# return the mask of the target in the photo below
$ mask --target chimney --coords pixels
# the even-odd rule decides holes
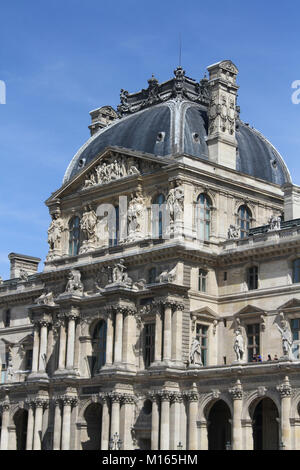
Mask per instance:
[[[236,84],[236,79],[238,70],[234,64],[230,61],[226,60],[210,66],[207,68],[209,73],[209,85],[211,94],[208,112],[209,120],[208,137],[207,141],[209,156],[209,160],[236,170],[236,154],[237,144],[235,135],[236,119],[236,102],[238,86]]]
[[[292,184],[293,183],[285,183],[282,187],[284,194],[284,221],[292,220],[300,218],[300,187]]]
[[[15,253],[9,253],[8,257],[10,261],[10,279],[20,278],[21,274],[30,275],[37,273],[39,263],[42,259],[34,257]]]
[[[90,126],[89,127],[91,134],[91,136],[95,134],[98,130],[103,128],[107,126],[113,122],[118,116],[115,110],[110,106],[105,106],[100,108],[99,108],[90,112],[90,114],[92,122]]]

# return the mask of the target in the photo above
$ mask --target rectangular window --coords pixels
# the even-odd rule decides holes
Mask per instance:
[[[252,362],[256,360],[256,356],[260,354],[260,325],[258,324],[250,324],[252,325],[247,325],[247,331],[248,353],[248,362]]]
[[[300,283],[300,259],[295,259],[293,263],[293,283]]]
[[[208,326],[200,324],[196,324],[196,338],[199,342],[200,343],[201,355],[202,362],[205,367],[207,364],[208,341]]]
[[[26,370],[30,371],[32,368],[32,363],[33,351],[31,348],[30,350],[26,350],[25,357],[25,370]]]
[[[300,359],[300,353],[299,349],[300,343],[300,319],[292,319],[291,322],[291,329],[293,341],[292,351],[295,359]]]
[[[207,271],[203,270],[204,269],[199,269],[198,278],[198,290],[201,292],[206,292],[207,290]]]
[[[248,289],[250,290],[254,290],[258,289],[258,267],[256,266],[252,267],[251,266],[248,270]]]
[[[144,327],[144,335],[145,333],[144,342],[145,340],[144,358],[145,368],[149,367],[154,360],[155,342],[155,323],[146,323]]]

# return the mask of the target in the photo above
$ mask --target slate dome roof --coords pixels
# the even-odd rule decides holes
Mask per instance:
[[[208,149],[206,144],[208,123],[206,96],[202,92],[202,104],[183,97],[178,98],[173,96],[161,103],[151,105],[143,109],[130,113],[125,114],[119,119],[114,120],[110,125],[97,131],[81,148],[73,158],[65,174],[64,183],[70,180],[81,170],[95,158],[107,147],[116,146],[156,155],[162,157],[183,153],[202,159],[208,160]],[[238,119],[236,127],[236,137],[238,145],[237,152],[237,171],[280,185],[291,181],[290,174],[284,161],[273,145],[260,133]],[[135,94],[135,104],[137,99],[137,94]],[[189,92],[189,97],[193,96]]]

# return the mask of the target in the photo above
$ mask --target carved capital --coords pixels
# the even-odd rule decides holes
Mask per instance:
[[[124,394],[122,398],[122,403],[125,404],[133,404],[131,405],[135,404],[136,400],[135,401],[135,396],[133,395],[128,394]]]
[[[174,392],[171,397],[171,402],[174,403],[181,403],[183,402],[183,398],[182,394],[178,392]]]
[[[163,391],[158,392],[158,396],[160,397],[161,402],[171,402],[173,394],[173,392],[165,390]]]
[[[243,398],[243,392],[241,384],[242,383],[238,380],[236,383],[236,385],[229,390],[229,392],[231,395],[233,400],[242,400]]]
[[[184,393],[184,395],[186,398],[188,402],[198,402],[199,398],[199,396],[196,390],[192,390]]]
[[[34,398],[33,402],[35,406],[35,408],[41,408],[45,409],[48,405],[48,400],[44,398],[39,397],[35,397],[37,398]]]
[[[285,377],[284,382],[278,386],[277,387],[278,392],[279,392],[282,399],[284,398],[291,397],[292,395],[292,388],[289,381],[288,377]]]
[[[108,392],[108,397],[109,397],[112,403],[121,403],[122,401],[123,395],[121,393],[115,392],[110,392],[109,394]]]
[[[64,406],[70,406],[74,407],[77,406],[78,402],[78,398],[73,396],[64,395],[62,398],[62,402]]]

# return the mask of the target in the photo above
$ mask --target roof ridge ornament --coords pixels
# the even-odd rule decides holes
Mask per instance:
[[[130,94],[127,90],[121,89],[120,96],[120,104],[117,108],[119,117],[121,117],[132,114],[146,108],[166,101],[173,98],[178,99],[186,99],[193,102],[196,102],[208,107],[210,94],[209,89],[209,83],[207,77],[205,76],[198,82],[186,76],[185,71],[180,65],[174,71],[174,78],[160,84],[154,74],[148,80],[148,88],[132,94]]]

